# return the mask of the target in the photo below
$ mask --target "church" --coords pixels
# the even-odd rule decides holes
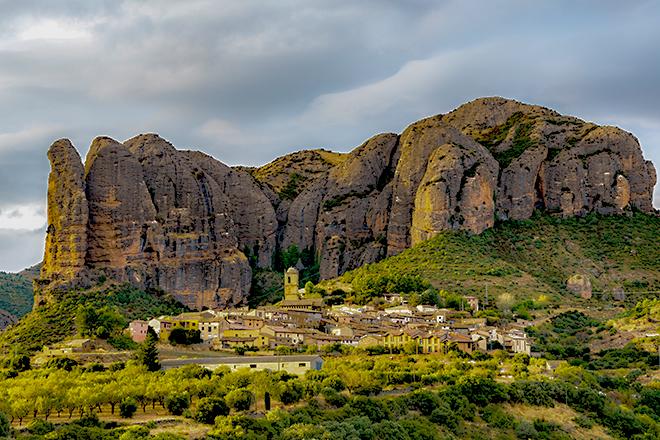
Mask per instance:
[[[320,298],[313,298],[307,299],[303,298],[304,290],[299,288],[299,281],[300,273],[295,267],[289,267],[284,274],[284,300],[279,303],[279,307],[288,310],[320,310],[323,305],[323,300]]]

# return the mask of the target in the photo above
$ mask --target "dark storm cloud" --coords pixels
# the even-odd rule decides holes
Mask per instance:
[[[407,124],[428,114],[442,113],[478,96],[501,95],[547,106],[597,122],[619,125],[639,136],[647,157],[660,164],[660,86],[656,83],[660,75],[660,5],[650,1],[527,2],[404,1],[311,1],[307,0],[251,1],[0,1],[0,210],[16,209],[19,204],[44,205],[48,167],[45,150],[56,137],[70,137],[83,156],[92,138],[102,133],[122,140],[141,132],[158,132],[181,148],[199,148],[228,163],[259,164],[296,149],[320,146],[347,151],[379,131],[401,131]],[[44,214],[31,209],[17,212],[32,215],[32,225]],[[36,262],[43,246],[36,247],[31,258]]]

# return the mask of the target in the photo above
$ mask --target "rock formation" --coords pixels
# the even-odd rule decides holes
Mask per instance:
[[[501,98],[481,98],[446,114],[423,119],[406,128],[402,134],[378,134],[347,155],[318,150],[298,152],[281,158],[261,168],[231,168],[202,153],[178,150],[155,134],[140,135],[121,144],[106,137],[94,140],[84,167],[74,147],[66,140],[55,141],[49,152],[52,169],[49,181],[49,226],[39,291],[42,296],[54,289],[95,284],[101,276],[117,281],[164,289],[192,307],[218,307],[243,302],[249,293],[252,267],[269,268],[277,251],[293,245],[312,252],[318,259],[321,278],[334,277],[350,269],[393,255],[446,229],[462,229],[476,234],[494,225],[496,220],[528,219],[536,209],[566,217],[590,213],[621,214],[633,209],[652,212],[652,192],[656,179],[654,166],[644,159],[636,137],[616,127],[602,127],[540,107]]]
[[[590,280],[588,276],[580,274],[574,274],[567,280],[566,285],[567,290],[577,294],[584,299],[590,299],[592,295],[592,285]]]

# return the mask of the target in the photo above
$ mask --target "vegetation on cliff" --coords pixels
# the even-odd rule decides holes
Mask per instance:
[[[40,350],[43,346],[57,342],[77,334],[84,336],[96,336],[108,339],[112,343],[121,344],[120,334],[130,320],[139,319],[147,319],[164,314],[179,314],[187,309],[170,297],[160,292],[146,292],[127,285],[122,285],[100,290],[78,291],[69,291],[58,295],[57,300],[37,308],[28,314],[15,325],[10,327],[0,334],[0,352],[7,352],[13,349],[29,352]],[[115,336],[117,340],[111,340]]]
[[[456,231],[443,231],[433,238],[397,255],[346,273],[339,278],[320,284],[328,290],[349,283],[357,294],[376,295],[362,286],[379,285],[380,278],[400,278],[418,275],[439,289],[465,295],[477,295],[484,301],[487,288],[490,301],[503,293],[512,293],[517,300],[538,299],[541,295],[558,300],[576,297],[566,289],[566,280],[575,273],[584,273],[591,281],[595,298],[611,302],[614,288],[624,288],[629,302],[633,304],[645,296],[645,292],[660,290],[660,274],[657,269],[660,258],[660,217],[641,213],[634,213],[629,216],[604,216],[592,214],[582,218],[576,217],[564,219],[537,213],[529,220],[503,222],[479,235]]]

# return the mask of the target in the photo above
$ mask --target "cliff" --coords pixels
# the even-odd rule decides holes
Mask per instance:
[[[602,127],[540,107],[500,98],[482,98],[464,105],[450,113],[423,119],[406,128],[402,134],[379,134],[344,156],[321,150],[293,153],[257,169],[230,168],[203,153],[178,150],[155,134],[140,135],[121,144],[108,138],[96,138],[83,165],[73,146],[66,139],[55,142],[49,152],[51,167],[48,198],[49,224],[45,256],[39,284],[39,301],[45,301],[53,289],[92,285],[102,278],[164,289],[191,307],[220,307],[243,302],[249,292],[252,266],[269,267],[276,251],[293,245],[313,252],[319,260],[321,278],[332,278],[361,265],[394,255],[447,229],[466,230],[477,234],[493,226],[496,220],[528,219],[536,209],[562,217],[583,216],[589,213],[622,214],[635,209],[650,213],[656,176],[653,165],[644,159],[636,137],[616,127]]]

